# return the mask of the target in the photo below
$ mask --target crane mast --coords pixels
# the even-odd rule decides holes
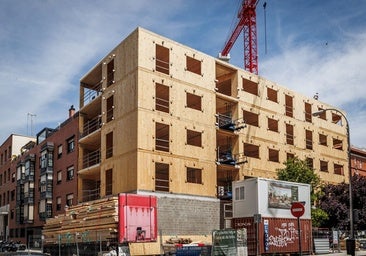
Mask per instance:
[[[229,53],[235,42],[242,31],[244,35],[244,69],[252,73],[258,74],[258,61],[257,40],[256,17],[256,7],[259,0],[243,0],[240,9],[238,13],[238,21],[228,40],[226,42],[224,47],[219,55],[219,59],[229,60]]]

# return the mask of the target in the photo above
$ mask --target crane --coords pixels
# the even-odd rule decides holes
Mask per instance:
[[[248,71],[252,73],[258,74],[258,59],[257,40],[256,17],[256,7],[259,1],[260,0],[243,0],[239,11],[237,16],[238,20],[235,27],[221,52],[219,55],[219,59],[227,60],[231,59],[229,53],[235,42],[242,31],[244,32],[244,68]]]

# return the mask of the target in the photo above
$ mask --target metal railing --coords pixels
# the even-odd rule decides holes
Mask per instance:
[[[164,61],[160,59],[156,59],[156,71],[163,72],[161,73],[169,74],[169,62]]]
[[[97,150],[84,154],[83,161],[83,168],[87,168],[89,167],[100,163],[100,149],[97,149]]]
[[[101,125],[101,119],[99,115],[91,119],[86,121],[83,126],[83,134],[82,132],[81,137],[84,137],[99,129]]]
[[[87,190],[83,190],[82,193],[82,200],[83,202],[96,200],[99,199],[100,199],[100,189],[98,186],[98,188]]]
[[[102,81],[101,81],[96,84],[90,89],[88,88],[84,88],[84,96],[83,100],[84,106],[87,104],[92,101],[101,94],[102,90]]]

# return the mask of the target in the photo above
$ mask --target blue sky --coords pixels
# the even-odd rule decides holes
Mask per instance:
[[[0,126],[0,144],[12,133],[28,135],[35,134],[46,126],[54,128],[68,117],[68,110],[71,104],[78,109],[79,79],[102,58],[138,26],[143,27],[212,56],[217,56],[229,34],[236,17],[236,12],[242,0],[132,0],[0,0],[0,87],[0,112],[2,119]],[[266,17],[266,37],[264,31],[264,19],[263,0],[259,1],[257,8],[259,63],[259,74],[266,78],[290,89],[310,97],[317,93],[321,101],[346,111],[351,131],[351,144],[360,147],[366,147],[365,127],[366,123],[366,1],[310,0],[267,0]],[[241,35],[231,51],[231,63],[239,67],[243,67],[243,40]],[[32,128],[29,113],[34,114]],[[265,38],[267,38],[267,52],[265,52]]]

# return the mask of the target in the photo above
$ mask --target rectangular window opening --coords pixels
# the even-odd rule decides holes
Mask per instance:
[[[114,69],[114,59],[112,59],[107,65],[107,86],[108,86],[112,85],[115,81],[114,80],[114,74],[115,70]]]
[[[335,124],[342,126],[342,119],[341,115],[334,113],[332,113],[332,122]]]
[[[243,78],[242,83],[243,81],[243,91],[244,91],[257,96],[259,95],[258,90],[258,83],[252,81],[247,79]]]
[[[325,161],[320,160],[320,171],[324,172],[328,172],[328,163],[329,162]]]
[[[335,164],[334,165],[334,174],[340,175],[344,175],[343,165]]]
[[[201,101],[202,97],[194,94],[188,93],[186,93],[186,103],[188,108],[190,108],[195,109],[200,111],[202,110],[202,106]]]
[[[113,95],[108,98],[107,97],[106,108],[106,122],[109,122],[113,120],[114,118],[114,100]]]
[[[113,170],[111,169],[107,169],[109,170],[106,170],[105,176],[106,184],[105,189],[105,193],[108,197],[108,195],[112,195],[113,191],[113,186],[112,188],[113,180]]]
[[[156,44],[156,57],[155,59],[156,71],[166,74],[169,74],[169,68],[170,64],[169,61],[169,49],[163,46]]]
[[[277,90],[271,89],[273,88],[267,88],[267,99],[274,102],[278,103],[278,94]]]
[[[309,103],[305,102],[305,121],[308,122],[312,122],[312,105]]]
[[[251,144],[245,143],[244,144],[244,156],[250,157],[253,158],[259,158],[259,146]]]
[[[187,182],[190,183],[202,184],[202,169],[187,167]]]
[[[339,139],[335,138],[333,138],[333,148],[339,150],[343,150],[343,141]]]
[[[289,95],[285,95],[285,115],[289,117],[293,117],[293,97]]]
[[[313,142],[312,135],[312,131],[308,130],[306,130],[306,149],[313,149]]]
[[[243,116],[245,123],[245,124],[257,127],[259,127],[259,115],[248,111],[243,110]]]
[[[276,132],[278,132],[278,120],[273,119],[271,118],[267,118],[268,122],[268,130]]]
[[[161,123],[156,123],[155,126],[155,149],[161,151],[169,152],[169,125]]]
[[[113,132],[111,132],[106,135],[106,159],[107,159],[113,156]]]
[[[270,148],[268,152],[269,156],[269,161],[274,162],[279,162],[279,150],[271,149]]]
[[[169,192],[169,182],[170,184],[169,177],[169,164],[161,163],[155,163],[155,190],[158,191]]]
[[[286,143],[290,145],[294,145],[294,132],[293,125],[287,124],[286,125]]]
[[[323,134],[319,134],[319,144],[323,146],[327,146],[327,136]]]
[[[190,145],[200,147],[202,146],[202,133],[197,131],[189,130],[187,128],[187,144]]]
[[[195,59],[191,57],[187,56],[186,58],[186,62],[187,70],[196,74],[201,75],[201,61]]]
[[[158,83],[156,83],[155,86],[155,109],[158,111],[169,113],[169,104],[170,106],[169,99],[169,87]]]

